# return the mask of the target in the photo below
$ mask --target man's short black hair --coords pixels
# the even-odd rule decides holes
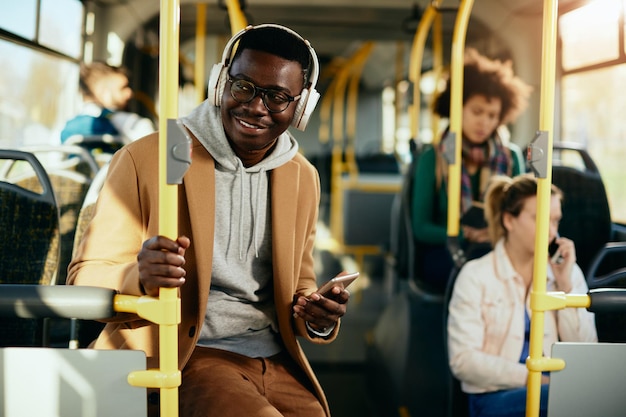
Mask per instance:
[[[303,74],[306,86],[310,74],[311,62],[311,54],[308,47],[302,39],[287,31],[278,27],[269,26],[252,29],[243,34],[239,40],[237,49],[233,58],[233,62],[238,58],[245,49],[250,49],[269,53],[290,61],[299,62],[303,70]]]

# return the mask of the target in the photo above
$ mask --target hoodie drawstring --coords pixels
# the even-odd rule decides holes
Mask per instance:
[[[243,216],[244,208],[244,203],[243,205],[244,197],[244,188],[243,184],[244,174],[244,167],[242,162],[237,157],[238,165],[238,170],[240,178],[239,185],[240,183],[240,199],[239,197],[240,202],[239,225],[238,224],[239,230],[239,259],[242,260],[243,258],[243,226],[244,214]]]
[[[262,182],[262,177],[266,174],[266,170],[263,166],[258,173],[257,182],[256,202],[255,206],[256,210],[253,214],[253,238],[256,258],[260,257],[259,256],[258,251],[257,232],[258,224],[260,223],[260,219],[258,217],[259,209],[261,202],[261,191],[260,193]]]
[[[267,172],[265,168],[261,168],[257,174],[256,203],[252,209],[252,239],[254,243],[255,257],[259,258],[258,247],[258,241],[257,239],[258,233],[257,229],[261,221],[258,217],[260,212],[259,208],[262,201],[260,190],[263,182],[263,177]],[[238,172],[240,177],[239,186],[240,197],[239,230],[239,259],[243,260],[244,233],[243,229],[244,221],[244,187],[243,183],[245,176],[245,169],[241,160],[237,159],[238,163]]]

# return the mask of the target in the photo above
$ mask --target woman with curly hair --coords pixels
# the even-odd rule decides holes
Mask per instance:
[[[462,121],[461,204],[460,211],[461,215],[477,202],[481,203],[488,179],[495,174],[513,176],[525,171],[520,149],[511,144],[505,144],[498,133],[499,128],[514,121],[525,108],[531,88],[520,79],[514,75],[511,61],[490,60],[472,49],[467,49],[464,66]],[[414,177],[412,195],[412,227],[417,246],[416,270],[418,278],[440,291],[444,290],[453,266],[452,258],[446,246],[448,201],[447,195],[448,165],[444,158],[445,144],[443,140],[437,147],[426,146],[419,157]],[[460,238],[466,253],[471,257],[481,254],[490,248],[486,224],[476,227],[462,226]],[[450,83],[436,101],[434,111],[443,118],[450,118]]]

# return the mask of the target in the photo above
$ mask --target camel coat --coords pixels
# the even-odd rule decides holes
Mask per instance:
[[[68,284],[114,288],[121,294],[142,295],[136,259],[144,240],[158,234],[158,132],[125,147],[116,153],[110,164],[107,180],[101,191],[93,218],[69,267]],[[301,336],[315,343],[329,343],[336,337],[339,325],[325,338],[311,336],[306,330],[304,320],[292,318],[292,305],[295,294],[309,295],[317,288],[313,265],[313,253],[320,196],[320,183],[317,171],[302,155],[298,154],[290,161],[270,173],[274,295],[279,329],[285,348],[310,379],[327,415],[331,415],[326,398],[295,336]],[[181,308],[181,322],[178,329],[179,345],[179,369],[183,369],[197,342],[204,317],[211,281],[213,246],[215,199],[214,189],[215,167],[213,158],[197,140],[193,137],[191,166],[178,189],[178,235],[188,236],[192,242],[185,255],[186,283],[180,288]],[[125,313],[117,316],[109,322],[92,346],[99,349],[133,349],[145,351],[149,368],[158,368],[158,326],[136,316]]]

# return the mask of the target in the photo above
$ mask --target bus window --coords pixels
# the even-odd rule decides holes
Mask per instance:
[[[77,0],[27,0],[18,2],[11,2],[7,13],[0,13],[0,66],[2,70],[0,81],[0,148],[16,148],[26,145],[59,143],[59,133],[66,120],[74,114],[79,103],[78,84],[78,60],[81,56],[82,38],[83,4]]]
[[[0,82],[0,148],[16,148],[26,145],[60,143],[59,133],[66,120],[74,114],[78,96],[78,66],[71,62],[27,48],[0,40],[0,64],[4,70]]]
[[[53,49],[63,53],[74,58],[80,58],[82,45],[81,38],[83,19],[83,6],[78,0],[41,0],[41,13],[39,33],[39,43]]]
[[[624,50],[620,50],[619,25],[624,13],[622,1],[613,0],[594,2],[562,15],[559,22],[562,47],[563,76],[561,86],[561,140],[577,142],[585,146],[599,167],[607,192],[613,220],[622,223],[626,222],[626,190],[623,186],[624,173],[623,162],[626,158],[626,128],[623,124],[623,115],[626,108],[626,96],[615,92],[626,91],[626,55]],[[603,30],[591,30],[600,24]]]
[[[36,27],[36,16],[37,0],[23,0],[20,2],[12,2],[11,6],[9,11],[3,11],[0,15],[0,28],[26,39],[35,41]]]
[[[562,63],[565,70],[581,67],[617,59],[619,55],[618,37],[619,31],[618,23],[622,6],[617,0],[605,0],[592,2],[584,6],[562,15],[559,21],[559,27],[563,44]]]

